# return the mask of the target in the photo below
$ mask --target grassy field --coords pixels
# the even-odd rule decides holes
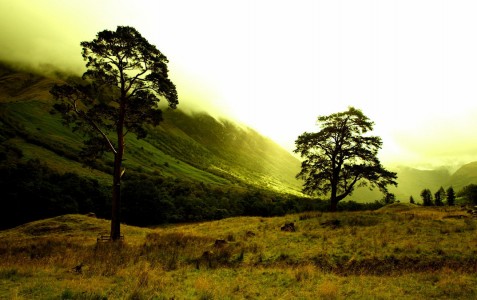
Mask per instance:
[[[322,213],[316,212],[272,218],[240,217],[211,222],[168,226],[151,229],[123,225],[124,243],[96,242],[97,235],[108,232],[109,221],[78,215],[67,215],[26,224],[0,233],[0,298],[5,299],[367,299],[471,299],[477,297],[477,222],[458,208],[427,208],[396,204],[371,212],[349,213]],[[280,231],[283,224],[294,222],[296,232]],[[73,268],[81,264],[81,272]]]

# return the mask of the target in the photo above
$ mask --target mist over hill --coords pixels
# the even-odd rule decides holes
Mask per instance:
[[[127,170],[220,185],[252,186],[284,193],[300,194],[301,184],[295,177],[300,167],[300,161],[273,141],[248,127],[237,124],[230,120],[213,117],[206,112],[185,112],[180,109],[176,110],[163,109],[164,120],[158,127],[150,128],[146,139],[138,140],[133,136],[128,136],[125,165]],[[52,114],[52,98],[48,91],[54,84],[62,82],[59,78],[66,75],[52,68],[47,75],[11,67],[3,63],[0,67],[0,101],[1,149],[12,148],[20,149],[24,159],[38,158],[53,169],[62,172],[73,172],[85,177],[94,178],[106,184],[110,184],[110,176],[107,168],[111,165],[111,156],[105,156],[103,167],[90,169],[83,167],[76,154],[80,151],[82,137],[62,125],[59,115]],[[418,201],[420,192],[426,187],[436,192],[441,186],[445,188],[452,186],[457,190],[471,183],[477,183],[477,161],[465,165],[452,173],[444,167],[434,170],[421,170],[406,166],[393,167],[389,169],[398,173],[398,187],[389,189],[402,201],[408,201],[411,195]],[[360,188],[346,199],[361,202],[372,202],[382,198],[382,194],[377,190],[371,191],[365,188]]]
[[[275,143],[252,129],[234,123],[225,119],[217,119],[204,112],[185,113],[179,109],[175,110],[164,109],[163,114],[164,120],[157,128],[150,127],[148,137],[143,140],[138,140],[133,136],[127,136],[127,144],[125,168],[139,172],[153,173],[174,177],[219,184],[234,184],[249,185],[281,192],[299,194],[300,182],[294,178],[299,171],[300,161]],[[53,100],[48,90],[61,80],[23,71],[18,71],[4,64],[0,69],[0,114],[2,118],[2,143],[21,149],[25,157],[41,159],[54,169],[65,168],[64,164],[58,165],[58,161],[68,160],[70,164],[78,161],[77,154],[80,150],[82,137],[62,125],[59,115],[52,113]],[[8,131],[14,132],[10,138],[4,134]],[[111,157],[106,156],[106,166],[110,163]],[[72,171],[81,167],[75,166]],[[80,173],[88,173],[84,169]]]

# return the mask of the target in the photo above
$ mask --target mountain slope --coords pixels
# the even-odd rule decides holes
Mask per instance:
[[[461,189],[465,186],[471,184],[477,184],[477,162],[472,162],[462,166],[449,178],[448,185],[451,186],[457,191]]]
[[[125,169],[140,172],[160,174],[166,176],[222,185],[227,184],[251,185],[263,188],[290,193],[299,193],[300,183],[294,177],[299,171],[300,164],[298,160],[275,143],[249,128],[245,128],[226,120],[218,120],[204,113],[186,114],[178,109],[174,111],[165,109],[164,114],[165,121],[155,128],[150,128],[148,138],[139,141],[132,135],[127,136]],[[59,115],[51,113],[53,100],[48,91],[58,80],[31,73],[17,71],[6,66],[0,66],[0,113],[1,121],[0,140],[2,149],[15,148],[21,150],[25,158],[38,158],[54,168],[63,171],[70,169],[78,173],[87,174],[87,170],[83,168],[77,157],[82,145],[82,137],[63,125]],[[106,156],[103,167],[90,173],[91,177],[101,178],[106,183],[109,177],[108,169],[111,165],[111,156]]]
[[[420,194],[422,190],[428,188],[434,193],[442,186],[445,187],[451,175],[447,169],[427,170],[421,170],[409,167],[399,167],[397,170],[399,178],[399,184],[396,193],[400,197],[402,201],[408,201],[411,195],[414,199],[420,201]]]
[[[198,112],[187,114],[179,110],[163,109],[164,120],[158,127],[150,128],[148,138],[139,141],[133,136],[127,136],[126,157],[125,165],[127,170],[145,173],[159,174],[170,177],[219,185],[249,185],[281,192],[299,194],[302,185],[295,177],[300,167],[299,161],[272,141],[253,130],[224,119],[217,119],[204,112]],[[106,155],[103,166],[95,169],[85,168],[77,157],[82,145],[82,137],[61,124],[60,115],[51,114],[53,100],[48,90],[60,80],[13,69],[0,63],[0,152],[16,149],[23,154],[23,160],[37,158],[45,162],[52,168],[61,172],[74,172],[86,177],[96,178],[105,184],[110,184],[111,156]],[[390,187],[390,191],[401,201],[407,201],[411,195],[419,201],[422,189],[427,188],[434,192],[441,186],[445,188],[452,185],[456,191],[469,184],[477,182],[477,161],[463,166],[452,175],[446,169],[430,170],[420,170],[408,167],[397,167],[389,169],[398,173],[398,188]],[[371,202],[382,198],[380,191],[361,188],[346,199],[361,202]]]

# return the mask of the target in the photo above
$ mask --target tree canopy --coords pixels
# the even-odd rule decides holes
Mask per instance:
[[[397,185],[395,180],[397,177],[396,173],[388,171],[382,166],[377,156],[378,151],[382,145],[381,137],[369,136],[368,132],[372,131],[374,123],[367,118],[361,111],[352,107],[346,111],[318,117],[317,124],[322,130],[310,133],[306,132],[300,135],[295,142],[296,148],[294,152],[300,154],[303,159],[301,171],[296,177],[304,180],[303,192],[312,195],[330,195],[331,210],[336,210],[337,203],[353,192],[356,187],[365,186],[372,188],[376,187],[386,194],[388,185]]]
[[[96,39],[90,42],[82,42],[82,55],[86,63],[87,71],[83,74],[82,81],[73,80],[63,85],[55,85],[50,92],[58,100],[54,107],[62,113],[65,123],[84,133],[86,138],[82,155],[89,160],[93,160],[101,156],[106,150],[114,153],[113,189],[111,238],[116,241],[120,236],[119,214],[120,210],[120,187],[121,177],[125,170],[122,165],[125,148],[124,138],[130,132],[135,133],[138,138],[144,138],[147,133],[144,125],[149,124],[157,126],[163,118],[157,103],[162,99],[167,100],[170,108],[176,108],[178,101],[176,87],[168,77],[167,58],[155,46],[150,44],[135,28],[126,26],[118,26],[116,31],[105,30],[98,33]]]

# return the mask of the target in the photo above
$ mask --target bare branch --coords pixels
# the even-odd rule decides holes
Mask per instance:
[[[85,112],[78,109],[76,104],[77,100],[73,100],[73,108],[74,112],[84,119],[98,132],[99,132],[108,145],[108,146],[112,152],[116,155],[117,151],[107,136],[99,127],[96,123],[87,116]]]

